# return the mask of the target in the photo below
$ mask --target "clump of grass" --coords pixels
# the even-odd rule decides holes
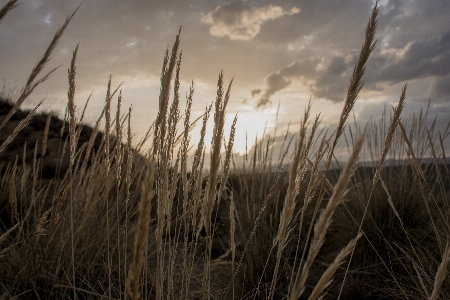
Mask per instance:
[[[219,73],[215,103],[208,105],[199,119],[190,121],[194,84],[187,95],[183,123],[179,90],[181,64],[180,29],[171,50],[167,49],[163,62],[158,114],[144,138],[132,147],[131,108],[122,116],[120,84],[115,90],[109,77],[104,107],[93,129],[82,124],[89,97],[79,119],[75,104],[77,44],[69,70],[68,104],[64,121],[50,115],[35,115],[39,105],[29,112],[20,111],[20,107],[38,85],[45,81],[56,69],[37,79],[74,14],[70,15],[55,35],[46,52],[33,69],[24,89],[15,101],[1,109],[0,130],[8,132],[1,141],[0,154],[8,159],[0,164],[0,266],[0,298],[55,298],[208,299],[265,298],[269,299],[380,298],[436,299],[449,297],[448,265],[449,261],[449,176],[444,144],[448,132],[435,132],[422,114],[409,124],[400,118],[406,97],[406,84],[388,126],[386,112],[379,123],[371,122],[363,130],[349,126],[347,120],[363,86],[365,67],[373,50],[378,10],[375,4],[366,30],[364,42],[351,79],[337,131],[333,134],[318,132],[320,114],[309,124],[310,104],[306,107],[297,140],[289,139],[286,131],[283,148],[275,160],[272,145],[277,134],[256,139],[255,147],[246,154],[241,165],[236,165],[232,153],[237,115],[233,121],[230,135],[225,142],[224,131],[227,104],[232,99],[231,82],[225,90],[224,72]],[[346,140],[351,156],[343,168],[333,169],[335,150],[342,136]],[[202,123],[200,139],[195,146],[192,165],[188,164],[191,130],[200,118]],[[39,138],[28,142],[21,135],[39,119]],[[205,140],[206,125],[214,106],[214,129],[211,143]],[[45,176],[50,152],[57,152],[57,158],[51,178]],[[0,20],[18,4],[10,0],[0,11]],[[210,147],[211,160],[208,170],[204,167],[206,147]],[[6,155],[7,149],[24,149],[22,155]],[[399,167],[385,165],[389,157],[399,160]],[[109,112],[117,93],[117,108],[115,117]],[[369,153],[372,163],[360,158],[360,153]],[[154,140],[147,152],[142,148],[148,139]],[[105,131],[100,133],[100,122],[105,117]],[[426,164],[420,161],[429,156],[433,162]],[[55,136],[59,141],[56,151]]]

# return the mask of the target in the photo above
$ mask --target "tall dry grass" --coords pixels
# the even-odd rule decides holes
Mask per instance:
[[[364,129],[348,123],[348,118],[363,86],[366,64],[374,48],[378,10],[375,4],[368,23],[361,52],[353,72],[339,123],[336,132],[319,131],[320,115],[310,122],[310,104],[306,107],[299,133],[293,137],[286,131],[281,152],[274,154],[275,133],[256,140],[254,148],[246,153],[242,162],[237,163],[233,154],[234,133],[238,115],[234,118],[229,137],[224,136],[226,109],[232,98],[231,83],[225,88],[224,73],[219,74],[215,103],[208,105],[200,119],[190,120],[195,84],[189,88],[183,115],[179,89],[181,63],[180,30],[171,49],[166,52],[162,66],[158,116],[142,140],[133,142],[131,123],[132,108],[122,115],[120,85],[114,89],[112,77],[108,79],[104,108],[93,128],[82,124],[89,98],[80,117],[76,105],[76,58],[79,45],[75,48],[68,73],[68,105],[63,122],[48,114],[36,114],[39,105],[29,112],[19,110],[34,89],[48,78],[56,69],[36,79],[48,62],[57,43],[75,13],[71,14],[56,33],[47,50],[32,71],[25,87],[14,102],[0,101],[7,111],[1,116],[0,181],[0,299],[76,299],[217,299],[319,299],[330,298],[353,299],[405,298],[410,299],[444,299],[450,297],[448,273],[449,253],[449,174],[444,145],[449,132],[436,132],[435,121],[428,123],[426,111],[405,121],[400,118],[406,97],[406,84],[402,91],[397,107],[385,112],[380,120],[369,122]],[[343,143],[343,138],[351,155],[343,168],[333,168],[337,148]],[[57,139],[58,157],[51,177],[46,177],[50,150],[54,152]],[[213,107],[214,128],[211,143],[205,140],[207,123]],[[191,145],[190,131],[201,118],[200,141]],[[42,124],[40,134],[34,140],[26,136],[27,126]],[[17,5],[16,1],[9,1],[0,11],[0,20]],[[8,149],[23,149],[22,156],[7,155]],[[210,166],[205,166],[205,154],[208,146],[211,154]],[[111,116],[111,106],[117,95],[116,116]],[[142,147],[148,139],[153,141],[145,154]],[[191,146],[194,153],[191,165],[187,163]],[[104,117],[105,129],[100,132],[100,122]],[[387,164],[388,159],[394,159],[396,164]]]

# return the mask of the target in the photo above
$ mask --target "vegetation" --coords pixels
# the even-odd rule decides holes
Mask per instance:
[[[133,141],[130,125],[132,110],[122,113],[120,87],[114,89],[109,78],[104,108],[94,127],[82,125],[84,110],[80,117],[75,106],[77,45],[70,65],[67,113],[63,121],[47,113],[36,114],[39,104],[31,112],[19,109],[38,85],[48,79],[55,69],[39,77],[74,13],[68,17],[33,70],[24,88],[15,101],[0,99],[0,217],[0,299],[126,299],[380,299],[450,299],[450,284],[448,266],[450,259],[449,232],[449,173],[444,144],[448,132],[435,132],[435,120],[430,126],[424,113],[405,121],[400,118],[406,97],[406,84],[401,93],[398,105],[379,122],[372,121],[363,129],[348,124],[348,117],[363,86],[365,66],[374,47],[378,8],[375,4],[366,30],[365,39],[351,79],[338,127],[334,133],[318,133],[320,115],[310,122],[310,104],[305,110],[300,129],[295,141],[286,134],[283,150],[278,154],[273,152],[274,135],[262,141],[237,165],[232,151],[236,117],[229,137],[224,137],[224,121],[227,104],[231,96],[231,83],[226,87],[223,74],[219,75],[215,105],[208,106],[202,118],[201,138],[195,146],[192,164],[188,164],[190,133],[194,123],[190,118],[194,87],[187,96],[184,114],[180,113],[179,76],[181,57],[179,32],[171,51],[166,52],[163,63],[158,115],[145,138],[137,143]],[[350,154],[347,164],[341,167],[334,155],[338,142],[345,140]],[[212,142],[204,140],[208,117],[215,118]],[[0,10],[0,21],[17,3],[11,0]],[[205,150],[209,146],[211,150],[210,166],[205,166]],[[117,95],[117,114],[111,117],[111,104]],[[293,142],[295,147],[292,156],[287,150]],[[143,144],[151,140],[150,148],[144,151]],[[104,117],[104,132],[98,131]],[[386,163],[387,158],[395,160],[396,165]]]

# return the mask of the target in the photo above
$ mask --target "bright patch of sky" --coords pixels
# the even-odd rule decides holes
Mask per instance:
[[[52,14],[50,13],[46,15],[44,19],[44,22],[47,24],[52,25],[52,21],[51,23],[52,18]]]

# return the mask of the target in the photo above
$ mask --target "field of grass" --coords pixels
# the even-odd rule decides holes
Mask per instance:
[[[347,122],[363,84],[366,64],[374,48],[378,9],[375,5],[369,20],[359,58],[354,68],[338,127],[334,132],[319,131],[320,116],[310,117],[310,105],[305,109],[300,130],[293,140],[286,134],[283,150],[277,154],[273,152],[274,135],[257,142],[255,147],[238,162],[233,153],[235,119],[229,136],[224,136],[225,115],[232,84],[225,85],[223,74],[219,74],[216,99],[199,120],[191,120],[190,115],[194,92],[192,85],[183,113],[179,96],[180,32],[164,57],[158,115],[143,141],[134,141],[131,127],[132,109],[122,109],[120,87],[114,88],[110,77],[104,108],[94,127],[82,124],[84,111],[75,107],[77,47],[74,51],[68,74],[69,85],[67,111],[63,121],[48,113],[37,113],[38,106],[28,111],[19,109],[35,88],[50,77],[54,71],[41,75],[65,29],[74,15],[69,16],[31,72],[26,84],[15,99],[0,98],[0,299],[450,299],[449,263],[450,259],[450,196],[449,171],[444,144],[449,132],[436,132],[434,122],[428,122],[426,111],[406,120],[401,118],[407,87],[400,91],[398,104],[379,121],[372,121],[362,128]],[[344,165],[337,161],[335,152],[338,144],[344,140],[350,157]],[[190,133],[195,122],[202,122],[201,137],[191,149]],[[207,118],[214,118],[213,141],[205,140]],[[0,10],[0,22],[15,6],[17,1],[11,0]],[[210,149],[211,161],[205,165],[205,149]],[[117,113],[111,116],[111,105],[117,106]],[[188,158],[188,151],[193,151],[192,164]],[[106,126],[100,131],[102,120]]]

